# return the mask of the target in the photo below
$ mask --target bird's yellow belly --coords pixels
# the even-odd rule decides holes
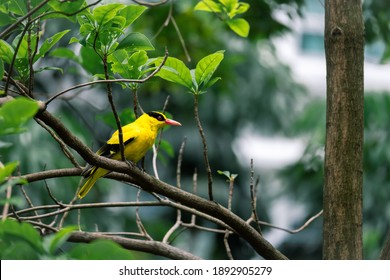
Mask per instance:
[[[154,142],[153,139],[140,139],[144,137],[138,137],[132,142],[128,145],[125,146],[124,152],[126,159],[131,161],[135,163],[142,159],[150,148],[151,148]]]

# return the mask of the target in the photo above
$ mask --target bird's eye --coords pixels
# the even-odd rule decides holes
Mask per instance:
[[[159,115],[158,115],[157,119],[160,121],[163,121],[163,116]]]

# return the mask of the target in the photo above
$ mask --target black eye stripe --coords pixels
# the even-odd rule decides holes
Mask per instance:
[[[158,120],[159,121],[164,121],[165,119],[165,118],[161,113],[157,112],[148,112],[147,114],[152,117]]]

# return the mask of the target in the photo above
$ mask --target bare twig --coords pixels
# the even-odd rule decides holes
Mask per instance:
[[[162,31],[162,30],[168,26],[171,21],[173,25],[178,36],[180,43],[181,44],[185,55],[188,62],[191,62],[191,58],[188,51],[185,41],[182,35],[179,27],[176,22],[176,21],[173,16],[173,0],[170,4],[169,11],[167,16],[164,22],[153,37],[152,39],[154,40]]]
[[[78,163],[76,159],[73,155],[71,151],[67,148],[66,144],[50,129],[45,123],[40,120],[36,118],[35,117],[35,121],[47,131],[48,131],[51,136],[52,136],[54,140],[56,140],[59,145],[60,145],[61,149],[65,155],[72,163],[75,167],[80,168],[81,168],[80,164]]]
[[[181,167],[183,159],[184,150],[187,138],[185,137],[183,140],[179,150],[178,160],[177,161],[176,176],[176,180],[177,188],[181,189]]]
[[[149,240],[153,240],[153,238],[147,233],[146,229],[143,224],[141,218],[139,214],[139,208],[137,205],[136,210],[136,223],[140,232],[142,235],[143,236]],[[137,197],[136,201],[137,203],[140,202],[139,200],[141,192],[141,189],[139,189],[137,193]]]
[[[4,221],[8,215],[9,211],[9,209],[10,205],[8,201],[4,204],[4,205],[2,213],[2,221]],[[6,189],[6,200],[9,200],[11,198],[12,192],[12,188],[11,184],[9,184]],[[2,165],[1,163],[0,161],[0,165]]]
[[[260,234],[262,234],[261,228],[260,226],[259,219],[257,213],[257,193],[256,188],[258,184],[259,180],[256,180],[256,185],[254,182],[254,172],[253,159],[251,159],[250,164],[251,171],[250,174],[250,189],[251,199],[252,215],[253,219],[255,222],[257,226],[257,228]]]
[[[203,146],[203,153],[206,170],[208,177],[208,190],[209,200],[211,201],[215,200],[213,199],[213,195],[212,186],[213,182],[211,169],[208,157],[208,151],[207,146],[206,139],[201,123],[198,110],[198,94],[194,95],[194,112],[195,118],[198,128],[202,140]]]
[[[152,164],[154,173],[156,178],[159,179],[159,177],[157,167],[157,159],[159,147],[160,147],[163,135],[163,129],[162,129],[159,134],[159,139],[158,137],[157,145],[155,144],[153,144],[153,151]],[[168,95],[166,99],[163,107],[162,112],[165,113],[167,107],[169,102],[170,96]]]
[[[176,221],[172,227],[168,230],[164,237],[162,241],[164,243],[168,243],[169,241],[170,236],[178,229],[179,229],[182,224],[182,214],[181,209],[178,208],[177,211],[176,217]],[[185,144],[185,138],[182,143],[179,151],[179,155],[178,160],[176,173],[177,175],[177,186],[179,189],[181,188],[180,181],[181,168],[182,158],[183,153]]]
[[[277,226],[273,225],[273,224],[261,221],[259,221],[260,224],[273,228],[277,229],[293,234],[297,233],[305,229],[306,228],[314,221],[323,214],[323,210],[322,210],[313,216],[304,223],[304,225],[303,225],[297,229],[292,230]]]
[[[190,56],[184,39],[182,35],[179,27],[176,22],[176,21],[172,15],[171,15],[170,19],[174,27],[179,38],[179,40],[181,44],[185,55],[188,62],[191,62],[191,56]]]
[[[61,207],[61,208],[65,208],[66,206],[66,205],[62,203],[55,198],[47,184],[46,180],[44,180],[44,184],[47,191],[49,195],[49,196],[53,201],[55,203]]]
[[[193,193],[196,194],[197,192],[197,170],[195,167],[193,175]],[[196,217],[196,215],[192,215],[191,218],[191,224],[194,224],[195,226],[196,220],[197,215]]]
[[[234,181],[235,177],[234,176],[230,176],[229,180],[229,184],[228,203],[228,210],[231,211],[232,207],[232,202],[234,186]],[[228,242],[228,239],[231,233],[228,229],[225,230],[224,239],[224,244],[227,255],[230,260],[233,260],[233,257],[230,246]]]
[[[196,256],[182,250],[161,242],[156,241],[133,239],[115,236],[111,236],[105,235],[99,233],[77,232],[71,234],[68,240],[72,242],[79,242],[88,243],[94,240],[99,239],[109,239],[115,242],[120,245],[124,248],[131,250],[135,250],[162,256],[172,259],[190,259],[194,260],[200,258]]]

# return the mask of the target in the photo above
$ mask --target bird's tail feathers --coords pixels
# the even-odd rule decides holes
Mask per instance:
[[[80,199],[84,198],[94,185],[97,180],[101,177],[102,177],[108,173],[108,170],[102,169],[103,168],[98,168],[94,170],[93,170],[92,174],[86,181],[79,191],[77,195],[79,199]]]

